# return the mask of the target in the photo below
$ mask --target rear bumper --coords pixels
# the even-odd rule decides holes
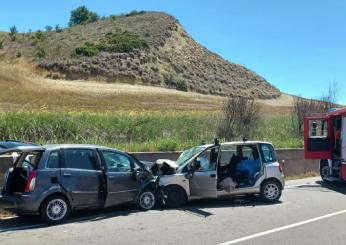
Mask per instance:
[[[38,208],[33,201],[31,196],[29,195],[0,195],[0,207],[4,208],[4,209],[16,212],[28,214],[33,214],[38,212]]]

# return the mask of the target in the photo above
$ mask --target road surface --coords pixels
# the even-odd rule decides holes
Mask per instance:
[[[69,244],[73,245],[86,244],[190,244],[257,244],[346,244],[346,185],[331,186],[323,184],[318,177],[300,180],[288,181],[279,204],[267,205],[255,200],[251,201],[235,198],[193,200],[182,209],[160,210],[145,212],[137,211],[130,207],[120,207],[109,210],[74,214],[72,218],[65,224],[49,227],[41,223],[37,217],[22,218],[16,217],[0,220],[0,244]]]

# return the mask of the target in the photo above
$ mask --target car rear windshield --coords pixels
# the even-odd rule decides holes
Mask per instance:
[[[260,144],[260,149],[262,157],[264,163],[275,162],[277,161],[275,151],[273,146],[269,144]]]
[[[17,151],[19,152],[13,151],[15,152],[9,152],[1,155],[0,157],[7,160],[3,160],[8,162],[8,165],[19,168],[24,167],[28,167],[31,169],[36,169],[37,166],[40,160],[42,153],[41,151],[25,152]]]

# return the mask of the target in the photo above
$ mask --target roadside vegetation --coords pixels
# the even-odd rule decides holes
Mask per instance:
[[[201,144],[202,141],[211,143],[216,135],[216,131],[221,113],[219,112],[205,112],[149,111],[145,112],[131,111],[121,111],[110,113],[71,113],[45,112],[34,111],[32,112],[4,112],[0,113],[0,139],[17,139],[45,144],[58,143],[86,143],[104,145],[114,147],[128,151],[169,151],[182,150],[192,146]],[[303,141],[301,137],[295,135],[291,126],[290,116],[278,116],[272,117],[268,116],[258,121],[258,125],[250,139],[266,140],[274,143],[275,147],[303,147]]]

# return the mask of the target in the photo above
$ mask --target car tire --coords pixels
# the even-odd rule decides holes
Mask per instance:
[[[41,217],[47,224],[54,225],[61,223],[66,220],[68,216],[69,216],[71,211],[71,207],[69,201],[64,196],[60,195],[55,195],[47,198],[42,204],[40,210],[40,215]]]
[[[325,172],[325,171],[329,171],[325,168],[328,168],[329,170],[328,160],[324,159],[323,158],[320,162],[320,174],[321,178],[324,182],[329,183],[329,181],[325,178],[328,177]]]
[[[278,181],[274,180],[268,180],[264,182],[263,182],[261,186],[260,193],[261,198],[264,202],[269,203],[277,203],[280,198],[282,193],[282,189],[281,185]]]
[[[155,191],[152,189],[148,188],[148,189],[143,190],[139,195],[137,199],[137,207],[141,210],[145,211],[153,209],[157,206],[157,200]]]
[[[182,207],[187,201],[187,195],[185,191],[185,190],[180,187],[176,186],[168,186],[164,188],[165,202],[168,208],[175,208]]]

